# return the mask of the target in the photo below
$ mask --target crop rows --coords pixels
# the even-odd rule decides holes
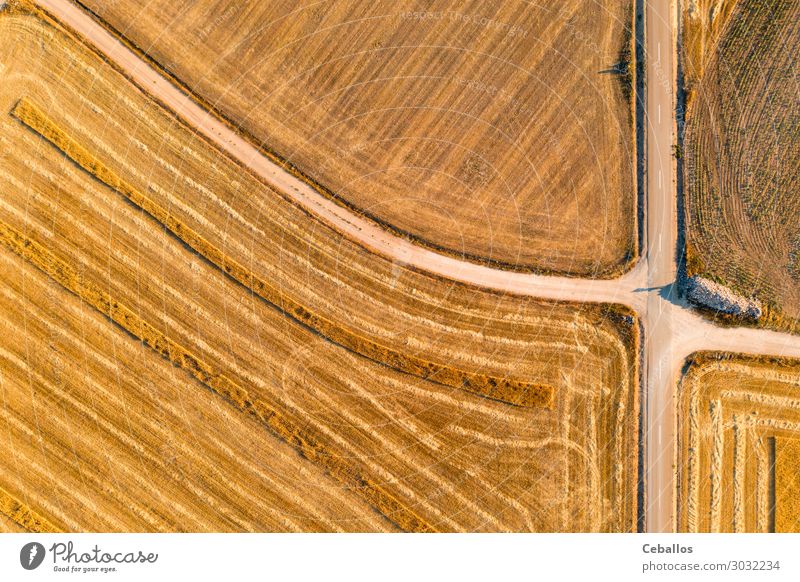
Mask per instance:
[[[38,515],[31,509],[8,493],[5,489],[0,488],[0,520],[4,516],[6,517],[26,531],[34,533],[43,533],[56,532],[59,530],[44,518]],[[0,528],[0,532],[4,531]]]
[[[12,111],[13,115],[47,139],[79,166],[146,212],[184,243],[240,284],[297,321],[332,341],[363,356],[401,371],[457,388],[463,388],[485,397],[524,407],[552,406],[553,388],[502,377],[495,377],[455,369],[449,366],[426,361],[412,355],[400,353],[354,333],[346,328],[311,312],[302,305],[288,297],[216,248],[195,231],[175,218],[165,209],[156,204],[117,176],[110,168],[66,134],[43,114],[37,106],[22,98]]]
[[[334,456],[270,403],[253,399],[247,391],[222,373],[139,317],[131,310],[90,282],[85,281],[72,267],[38,243],[0,222],[0,243],[44,272],[65,289],[74,294],[177,367],[182,369],[245,413],[253,415],[278,437],[295,447],[303,456],[320,465],[329,473],[366,499],[375,507],[405,531],[434,531],[431,527],[376,485]],[[30,524],[39,525],[35,518]]]
[[[692,356],[678,393],[678,532],[741,532],[796,531],[800,528],[800,518],[796,511],[797,442],[800,437],[800,400],[795,396],[800,383],[800,362],[789,360],[770,360],[719,353],[700,353]]]

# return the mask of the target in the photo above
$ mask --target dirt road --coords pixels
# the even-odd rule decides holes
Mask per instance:
[[[646,3],[647,50],[647,164],[646,237],[643,260],[623,277],[613,280],[587,280],[507,272],[442,255],[410,243],[345,210],[267,158],[244,139],[204,109],[105,30],[87,14],[67,0],[38,0],[38,4],[67,26],[77,31],[155,98],[275,188],[329,224],[369,248],[399,263],[457,280],[499,290],[552,299],[623,303],[635,309],[642,317],[645,330],[646,452],[646,530],[651,531],[671,531],[674,526],[674,412],[673,395],[683,361],[695,350],[723,350],[800,357],[800,341],[793,336],[765,330],[720,328],[701,318],[670,293],[676,276],[677,234],[675,176],[673,159],[675,63],[673,34],[677,8],[668,0],[654,0]]]

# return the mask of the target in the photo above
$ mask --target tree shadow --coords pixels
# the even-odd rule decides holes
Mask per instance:
[[[597,72],[598,74],[617,75],[623,75],[628,74],[629,64],[624,62],[620,62],[613,64],[610,68],[598,71]]]

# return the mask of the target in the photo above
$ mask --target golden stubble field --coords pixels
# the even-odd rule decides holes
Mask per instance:
[[[800,463],[800,361],[709,352],[691,355],[678,392],[677,505],[677,529],[681,532],[800,532],[800,512],[798,508],[800,481],[798,470]]]
[[[540,4],[525,2],[392,2],[380,1],[231,3],[223,0],[141,2],[85,0],[82,5],[252,140],[337,201],[420,243],[453,255],[505,268],[612,278],[631,266],[638,254],[631,49],[633,2],[573,0]]]
[[[761,325],[797,332],[800,319],[800,197],[798,193],[800,170],[800,104],[797,83],[799,70],[796,56],[800,50],[800,0],[741,0],[737,2],[684,1],[684,45],[683,59],[688,101],[684,142],[687,225],[687,274],[700,275],[722,283],[744,297],[755,297],[765,306]]]
[[[0,273],[0,430],[4,444],[0,463],[0,528],[81,531],[433,531],[628,531],[636,528],[638,471],[638,322],[624,307],[562,304],[496,294],[431,277],[371,254],[272,191],[170,116],[79,41],[24,4],[15,4],[0,13],[0,62],[5,80],[0,89]]]

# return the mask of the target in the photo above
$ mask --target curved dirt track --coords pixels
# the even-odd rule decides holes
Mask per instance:
[[[676,7],[668,0],[647,3],[647,163],[646,238],[643,259],[629,272],[616,280],[592,280],[534,275],[504,271],[445,256],[413,244],[344,209],[261,154],[259,150],[220,121],[145,62],[78,7],[66,0],[40,0],[36,3],[61,22],[79,33],[135,82],[200,133],[297,204],[366,247],[405,265],[481,287],[550,299],[622,303],[635,309],[644,319],[644,373],[646,380],[645,514],[647,531],[671,531],[674,526],[674,491],[673,474],[674,412],[673,393],[686,357],[696,350],[724,350],[767,355],[800,357],[800,340],[783,333],[747,328],[724,328],[711,324],[672,297],[671,289],[676,277],[676,254],[678,242],[675,170],[672,149],[674,131],[675,39]]]
[[[636,208],[634,135],[629,89],[612,66],[630,51],[631,3],[614,0],[564,0],[548,3],[460,1],[439,4],[402,0],[365,3],[355,0],[326,3],[155,0],[143,4],[128,1],[72,0],[89,11],[110,31],[158,69],[282,165],[343,206],[433,251],[502,269],[573,277],[614,278],[631,268],[639,253],[637,221],[629,220]],[[488,23],[513,23],[513,29]]]

